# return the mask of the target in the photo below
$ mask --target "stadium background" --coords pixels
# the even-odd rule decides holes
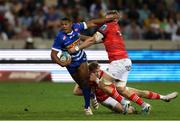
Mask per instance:
[[[180,0],[0,0],[0,81],[7,82],[11,81],[26,81],[31,82],[50,81],[52,77],[52,82],[73,82],[65,68],[63,68],[51,62],[50,57],[51,44],[56,33],[60,28],[60,19],[67,16],[77,22],[94,18],[101,17],[105,11],[112,9],[118,10],[121,14],[122,18],[119,22],[122,32],[124,36],[129,55],[133,62],[133,69],[129,76],[129,82],[154,82],[153,84],[162,85],[158,82],[163,82],[164,85],[171,83],[170,85],[179,85],[180,77]],[[94,45],[86,50],[89,61],[96,60],[101,64],[104,70],[107,66],[107,57],[103,45]],[[96,28],[83,32],[83,34],[90,35],[96,30]],[[153,83],[147,83],[143,85],[149,85],[150,89]],[[6,87],[6,83],[0,85]],[[18,85],[13,83],[15,88]],[[174,90],[178,90],[176,87]],[[7,117],[3,119],[8,119]]]

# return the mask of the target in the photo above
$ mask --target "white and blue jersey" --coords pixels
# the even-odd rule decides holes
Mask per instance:
[[[83,30],[87,29],[87,26],[85,22],[81,23],[74,23],[72,27],[72,32],[70,33],[65,33],[61,31],[57,33],[56,38],[55,36],[54,42],[52,46],[52,49],[58,51],[67,51],[68,49],[80,44],[80,40],[79,35],[80,37],[80,31]],[[70,53],[72,61],[71,64],[67,66],[67,68],[70,73],[74,73],[76,70],[79,65],[80,67],[80,64],[87,61],[86,55],[84,51],[82,50],[79,51],[75,53],[71,54]]]

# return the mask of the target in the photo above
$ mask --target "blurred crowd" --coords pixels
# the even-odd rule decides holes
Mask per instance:
[[[172,41],[180,40],[180,0],[0,0],[0,39],[3,40],[20,39],[24,39],[30,37],[38,37],[43,38],[53,39],[56,33],[61,28],[60,20],[65,17],[70,17],[76,22],[84,21],[85,20],[89,20],[93,18],[102,17],[105,11],[114,9],[118,10],[121,14],[121,19],[119,23],[121,27],[121,30],[124,35],[125,39],[130,40],[157,40],[161,39],[166,40],[174,40]],[[86,31],[86,33],[91,34],[93,30],[89,30],[91,31]]]

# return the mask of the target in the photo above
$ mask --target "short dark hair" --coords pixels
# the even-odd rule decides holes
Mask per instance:
[[[98,68],[99,65],[97,61],[92,61],[94,62],[90,62],[89,65],[89,71],[93,71]]]
[[[72,21],[70,18],[66,17],[64,18],[62,18],[61,21]]]

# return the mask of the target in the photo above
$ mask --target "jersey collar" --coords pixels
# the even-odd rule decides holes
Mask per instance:
[[[69,32],[71,33],[67,33],[67,35],[72,35],[73,33],[73,31]]]

